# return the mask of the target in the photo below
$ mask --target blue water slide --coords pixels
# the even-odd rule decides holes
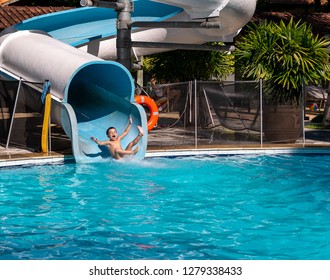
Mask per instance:
[[[69,80],[65,90],[65,96],[61,104],[62,108],[61,113],[61,123],[65,131],[72,140],[72,147],[75,158],[77,162],[95,161],[109,157],[109,150],[103,146],[98,146],[89,138],[93,136],[100,140],[107,140],[106,129],[111,126],[116,128],[119,134],[123,133],[129,122],[130,115],[133,120],[133,125],[129,133],[122,141],[122,147],[125,148],[139,133],[137,126],[142,126],[145,134],[137,145],[139,150],[135,158],[142,159],[144,158],[147,146],[147,124],[146,115],[143,107],[134,102],[134,84],[130,74],[125,67],[118,63],[106,61],[98,61],[85,64],[74,73]]]
[[[89,42],[106,38],[116,37],[116,22],[117,14],[113,9],[96,7],[83,7],[35,17],[24,21],[14,26],[15,29],[20,30],[41,30],[46,32],[54,38],[73,46],[78,46]],[[163,21],[183,12],[183,9],[178,7],[154,2],[147,0],[134,0],[134,11],[132,14],[132,21]]]
[[[0,71],[13,79],[21,79],[29,81],[42,82],[48,79],[51,83],[52,107],[52,120],[62,125],[66,133],[71,139],[74,157],[77,162],[97,161],[110,157],[109,151],[90,140],[91,135],[101,140],[107,140],[106,129],[111,126],[115,127],[120,135],[128,125],[129,117],[132,116],[133,124],[129,133],[122,141],[123,148],[138,135],[137,125],[143,127],[145,134],[138,144],[139,150],[135,157],[142,160],[145,155],[147,144],[147,121],[144,109],[134,101],[134,82],[130,73],[123,65],[113,61],[106,61],[57,40],[42,32],[30,31],[18,31],[0,37]]]
[[[37,65],[38,73],[31,73],[27,61],[20,61],[13,57],[13,67],[8,66],[15,76],[24,77],[28,80],[37,80],[50,79],[52,86],[52,94],[61,100],[59,104],[55,101],[53,108],[53,119],[58,120],[71,140],[74,157],[77,162],[95,161],[109,157],[109,151],[103,146],[99,146],[90,140],[91,135],[100,140],[107,140],[106,129],[111,126],[115,126],[119,134],[126,129],[130,115],[133,119],[133,125],[129,133],[122,141],[123,148],[138,135],[137,125],[142,126],[145,133],[138,145],[139,151],[134,157],[140,159],[144,158],[147,146],[147,136],[148,132],[146,116],[143,107],[134,102],[134,82],[129,72],[121,65],[115,62],[89,59],[85,62],[72,68],[70,73],[66,74],[64,81],[61,81],[61,70],[74,61],[76,56],[82,54],[70,51],[64,55],[64,59],[57,58],[57,62],[61,64],[61,67],[54,67],[47,77],[45,68],[56,63],[48,62],[57,56],[56,47],[61,52],[67,52],[63,45],[57,45],[54,39],[74,47],[99,39],[116,37],[116,21],[117,13],[111,9],[105,8],[85,7],[31,18],[13,26],[12,30],[22,31],[38,30],[50,35],[53,39],[48,38],[44,43],[45,38],[38,40],[33,33],[28,35],[30,38],[27,46],[31,45],[31,51],[35,51],[42,45],[47,48],[47,55],[43,56],[41,52],[33,63]],[[182,11],[180,8],[148,1],[135,1],[133,16],[134,20],[160,21],[165,20]],[[26,57],[32,58],[28,46],[22,51],[26,53]],[[24,45],[22,35],[20,41]]]
[[[209,42],[233,42],[233,38],[238,34],[241,29],[251,18],[254,13],[257,0],[155,0],[133,0],[134,8],[132,15],[132,22],[140,21],[149,22],[177,21],[181,22],[188,21],[215,23],[220,28],[185,28],[185,29],[166,27],[132,28],[132,41],[187,44],[201,44]],[[113,9],[97,7],[81,7],[70,10],[35,17],[24,21],[12,27],[13,30],[41,30],[48,33],[54,38],[105,60],[117,60],[116,47],[116,22],[117,14]],[[133,51],[136,56],[147,55],[167,50],[156,48],[133,47]]]

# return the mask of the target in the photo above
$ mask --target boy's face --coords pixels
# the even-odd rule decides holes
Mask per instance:
[[[112,128],[114,129],[110,129],[108,132],[108,136],[111,141],[113,141],[117,140],[118,135],[116,129]]]

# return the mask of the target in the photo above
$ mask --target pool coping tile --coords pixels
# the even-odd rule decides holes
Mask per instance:
[[[2,155],[0,158],[0,168],[11,167],[25,166],[32,165],[55,164],[64,164],[65,162],[74,161],[74,157],[71,155],[66,155],[55,153],[48,154],[38,153],[25,153],[23,154],[16,154],[4,156]]]
[[[203,148],[197,149],[193,148],[179,149],[159,149],[147,150],[145,158],[170,157],[199,156],[221,156],[244,155],[265,155],[288,154],[319,154],[330,155],[330,147],[269,147],[265,148],[247,147],[234,147],[228,148]],[[48,164],[62,164],[72,162],[74,162],[74,157],[70,154],[65,155],[57,153],[43,154],[45,153],[27,153],[23,154],[4,155],[0,156],[0,168]]]

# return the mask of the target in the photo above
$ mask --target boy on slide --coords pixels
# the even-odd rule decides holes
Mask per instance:
[[[121,159],[125,156],[132,155],[136,154],[138,151],[138,147],[137,147],[133,149],[133,147],[137,144],[144,134],[143,130],[141,126],[137,126],[139,133],[135,139],[128,144],[125,150],[121,148],[121,141],[129,132],[131,128],[132,122],[132,118],[130,115],[129,122],[129,123],[127,127],[122,134],[118,136],[118,135],[117,131],[115,127],[109,127],[106,132],[106,133],[109,138],[109,140],[101,141],[92,136],[90,139],[96,143],[101,146],[107,146],[111,155],[114,159]]]

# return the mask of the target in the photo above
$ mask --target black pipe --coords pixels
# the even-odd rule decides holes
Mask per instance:
[[[224,45],[226,46],[212,45],[207,45],[189,44],[171,43],[151,42],[136,41],[132,41],[131,43],[132,47],[151,48],[159,48],[172,49],[191,50],[195,50],[216,51],[224,51],[224,52],[228,51],[232,51],[234,50],[234,46]]]
[[[117,3],[124,5],[124,9],[117,11],[117,38],[116,42],[117,54],[117,61],[127,68],[130,72],[131,68],[131,30],[130,26],[131,20],[131,13],[133,9],[132,3],[128,0],[117,0]]]
[[[173,21],[154,22],[134,21],[136,22],[132,22],[131,27],[142,27],[163,28],[194,28],[215,29],[222,29],[223,27],[221,23],[219,22],[210,22],[206,21],[202,22],[189,21],[191,22],[181,21],[182,22],[178,21],[179,22]]]

